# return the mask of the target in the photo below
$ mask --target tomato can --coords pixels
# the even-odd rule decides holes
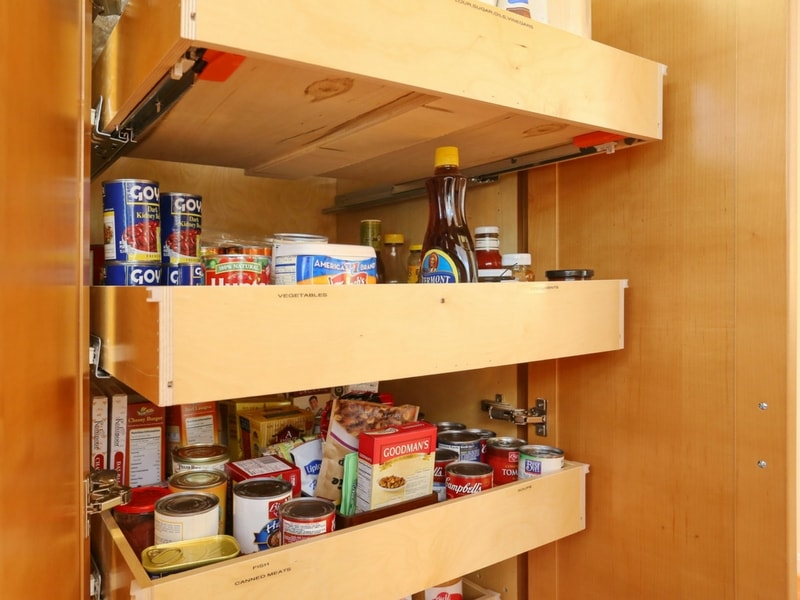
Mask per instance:
[[[219,526],[219,499],[216,495],[205,492],[179,492],[169,494],[158,500],[155,505],[154,522],[154,544],[160,544],[217,535]]]
[[[493,472],[493,480],[494,484],[502,484],[518,480],[518,468],[520,448],[527,444],[523,439],[509,437],[495,437],[486,440],[485,452],[483,456],[484,462],[492,466]]]
[[[219,500],[219,534],[225,534],[228,478],[224,472],[217,470],[193,470],[176,472],[168,479],[168,487],[171,492],[176,493],[188,491],[200,491],[214,494]]]
[[[335,527],[335,506],[333,502],[322,498],[310,497],[300,497],[288,501],[281,505],[281,520],[280,524],[282,544],[286,544],[299,541],[334,531]]]
[[[172,451],[172,455],[173,473],[189,470],[217,470],[225,472],[225,465],[230,461],[230,455],[227,446],[216,444],[190,444],[188,445],[175,447]]]
[[[103,216],[104,238],[104,256],[107,261],[134,262],[161,262],[161,247],[159,185],[156,181],[133,179],[118,179],[103,182]]]
[[[162,284],[162,263],[126,262],[107,261],[103,267],[103,279],[105,285],[124,286],[157,286]]]
[[[561,449],[549,446],[541,445],[525,445],[520,448],[518,471],[518,479],[525,479],[557,471],[563,467],[564,463],[564,453]]]
[[[179,264],[164,264],[162,268],[163,272],[162,279],[166,285],[175,286],[184,286],[205,285],[205,277],[203,265],[201,261],[194,262],[187,262]]]
[[[203,259],[205,274],[205,285],[212,286],[265,285],[267,283],[264,278],[264,272],[266,268],[266,257],[261,255],[243,254],[228,254],[206,255]]]
[[[233,533],[244,555],[276,547],[281,544],[281,506],[291,499],[293,486],[291,482],[276,478],[252,478],[236,483],[233,489]]]
[[[446,477],[446,498],[450,499],[473,494],[493,488],[493,470],[491,466],[485,463],[469,461],[457,461],[447,465],[445,469]]]
[[[481,461],[481,454],[482,440],[478,434],[464,430],[448,430],[438,434],[437,439],[437,447],[455,450],[459,453],[459,461]]]
[[[456,450],[445,448],[437,448],[435,452],[435,459],[433,481],[433,490],[438,494],[438,501],[442,501],[446,499],[446,478],[445,469],[447,465],[458,460],[459,455]]]
[[[200,258],[200,240],[202,220],[202,196],[194,194],[175,192],[161,192],[160,197],[161,233],[162,261],[169,264],[178,264],[186,262],[197,262]]]

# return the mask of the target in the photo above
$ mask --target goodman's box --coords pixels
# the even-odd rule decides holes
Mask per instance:
[[[423,421],[414,421],[385,429],[364,431],[359,434],[356,512],[361,512],[424,496],[432,493],[437,431],[436,425]]]

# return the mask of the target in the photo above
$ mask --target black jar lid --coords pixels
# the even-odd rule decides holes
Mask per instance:
[[[591,279],[595,272],[591,269],[564,269],[562,270],[549,270],[545,272],[547,280],[580,280]]]

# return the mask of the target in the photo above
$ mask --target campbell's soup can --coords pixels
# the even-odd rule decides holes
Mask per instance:
[[[518,479],[525,479],[557,471],[563,467],[564,463],[564,453],[561,449],[549,446],[541,445],[525,445],[520,448],[518,471]]]
[[[220,515],[219,499],[216,495],[206,492],[180,492],[169,494],[158,500],[155,505],[154,516],[154,540],[155,544],[169,543],[218,535]]]
[[[473,433],[479,436],[480,440],[481,456],[480,460],[484,461],[484,458],[487,440],[497,436],[496,432],[491,430],[479,428],[469,428],[464,430],[467,432]]]
[[[331,532],[335,530],[335,506],[333,502],[322,498],[310,497],[293,498],[281,505],[281,524],[280,522],[282,544],[292,543]]]
[[[175,473],[168,479],[168,487],[171,492],[176,493],[190,491],[199,491],[214,494],[219,500],[219,523],[218,534],[225,534],[228,484],[228,477],[224,472],[217,470],[188,470]]]
[[[263,477],[244,480],[235,484],[233,488],[233,534],[237,541],[243,554],[252,553],[281,546],[281,506],[291,499],[293,484],[283,479]]]
[[[175,286],[184,286],[205,285],[205,275],[203,265],[201,261],[195,262],[189,262],[178,264],[164,264],[162,268],[163,272],[162,279],[166,285]]]
[[[107,261],[102,268],[104,285],[119,286],[155,286],[162,285],[163,276],[162,271],[162,267],[160,263],[147,263],[113,262]]]
[[[162,262],[170,264],[177,264],[187,262],[196,262],[200,260],[200,238],[202,226],[202,196],[194,194],[175,192],[160,192],[161,233],[162,247]]]
[[[267,285],[263,274],[266,268],[266,257],[261,255],[245,254],[219,254],[215,255],[206,255],[203,259],[205,275],[205,285],[211,286]]]
[[[446,478],[445,469],[447,465],[458,460],[459,456],[458,452],[454,450],[446,448],[436,448],[433,481],[433,491],[437,492],[438,501],[442,501],[446,499]]]
[[[171,453],[173,473],[189,470],[215,470],[224,471],[226,465],[230,459],[230,454],[227,446],[219,444],[189,444],[189,445],[174,447]]]
[[[445,469],[446,479],[446,498],[450,499],[473,494],[493,488],[493,470],[491,466],[485,463],[468,461],[457,461],[447,465]]]
[[[490,465],[493,470],[493,483],[497,485],[518,480],[518,468],[520,449],[526,444],[525,440],[511,437],[495,437],[487,439],[483,458],[483,462]]]
[[[159,185],[156,181],[132,179],[117,179],[103,182],[103,206],[104,256],[106,261],[133,262],[161,262],[161,246]]]
[[[478,434],[464,430],[449,430],[437,434],[437,447],[455,450],[459,453],[459,460],[464,461],[480,461],[481,457],[482,439]]]

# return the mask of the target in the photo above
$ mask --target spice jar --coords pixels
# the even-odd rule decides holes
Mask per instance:
[[[480,226],[475,228],[475,253],[478,269],[497,269],[502,267],[502,258],[499,250],[500,244],[499,227],[495,226]]]
[[[407,262],[407,283],[418,283],[420,267],[422,244],[412,244],[409,248],[410,251]]]
[[[131,489],[131,500],[126,504],[116,506],[113,510],[114,518],[137,557],[141,557],[142,550],[154,544],[154,515],[156,501],[170,493],[168,488],[156,486],[144,486]]]
[[[512,281],[521,282],[531,282],[535,280],[534,274],[531,268],[531,255],[528,253],[516,253],[514,254],[507,254],[502,257],[503,268],[510,270]]]
[[[591,269],[567,269],[563,270],[549,270],[545,272],[546,276],[549,281],[563,281],[590,280],[593,276],[595,272]]]

